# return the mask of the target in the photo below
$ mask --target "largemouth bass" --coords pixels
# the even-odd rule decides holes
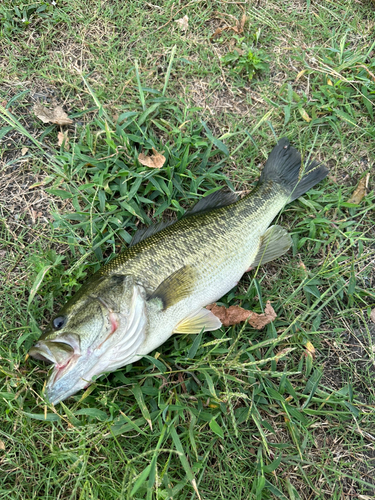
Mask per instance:
[[[284,137],[272,150],[261,174],[257,188],[239,200],[234,193],[217,192],[200,200],[194,208],[181,219],[164,228],[157,227],[138,232],[130,247],[96,272],[64,306],[53,319],[41,338],[30,351],[30,356],[53,363],[54,367],[46,386],[46,395],[51,403],[56,404],[89,385],[93,378],[105,372],[109,372],[136,361],[161,345],[174,333],[198,333],[218,329],[222,324],[205,306],[219,299],[236,285],[246,271],[283,255],[291,245],[291,238],[283,227],[269,225],[283,207],[303,194],[328,175],[327,167],[315,161],[303,165],[301,156]]]

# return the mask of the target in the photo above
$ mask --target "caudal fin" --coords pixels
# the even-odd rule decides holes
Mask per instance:
[[[300,153],[294,148],[290,144],[287,138],[281,138],[270,154],[265,165],[260,178],[260,183],[266,182],[271,180],[281,185],[290,195],[288,202],[289,203],[298,198],[327,176],[328,170],[326,166],[314,160],[302,166],[302,159]]]

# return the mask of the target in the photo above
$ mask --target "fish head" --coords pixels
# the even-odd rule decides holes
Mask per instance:
[[[42,336],[28,354],[36,359],[46,361],[54,364],[46,386],[46,396],[53,405],[63,400],[89,385],[94,377],[106,372],[112,371],[133,361],[138,349],[145,337],[147,322],[145,289],[130,275],[112,275],[91,280],[72,297],[52,320]]]

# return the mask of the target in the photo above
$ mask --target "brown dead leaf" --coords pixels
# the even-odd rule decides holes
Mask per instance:
[[[224,306],[219,306],[216,304],[210,304],[207,308],[217,317],[218,317],[224,326],[229,326],[233,325],[238,324],[246,320],[249,316],[253,314],[251,311],[243,309],[239,306],[230,306],[228,309]]]
[[[357,187],[348,201],[348,203],[359,204],[365,196],[367,192],[368,182],[369,184],[370,173],[367,174],[367,175],[362,178],[359,182]]]
[[[31,208],[30,212],[32,219],[33,224],[35,224],[39,218],[43,215],[42,212],[38,211],[38,212]]]
[[[67,130],[64,132],[58,132],[58,146],[62,146],[64,143],[64,149],[65,151],[69,151],[70,147],[69,142],[68,132]]]
[[[261,329],[276,318],[276,314],[269,301],[267,301],[264,314],[260,314],[247,310],[238,306],[230,306],[228,309],[224,306],[219,306],[216,304],[211,304],[206,306],[214,315],[218,317],[224,326],[231,326],[247,320],[252,327],[257,329]]]
[[[237,26],[232,26],[234,27],[228,26],[224,27],[215,29],[215,32],[211,35],[210,40],[213,40],[215,37],[219,36],[222,32],[227,31],[234,31],[235,33],[239,33]]]
[[[307,270],[306,266],[301,259],[298,266],[300,268],[305,272],[307,272]]]
[[[152,149],[153,155],[149,156],[144,155],[146,154],[140,153],[138,157],[138,161],[143,165],[147,166],[151,168],[155,168],[160,169],[164,164],[166,159],[162,154],[158,152],[153,148]]]
[[[33,108],[35,115],[45,123],[49,123],[49,122],[60,125],[68,125],[74,122],[70,119],[61,106],[57,106],[52,109],[47,108],[39,104],[35,104]]]
[[[329,179],[333,182],[337,184],[338,180],[337,182],[337,176],[332,174],[328,174],[327,178]]]
[[[236,25],[237,26],[226,26],[221,28],[217,28],[213,34],[211,35],[210,40],[212,40],[216,37],[220,35],[223,31],[233,31],[238,34],[239,34],[243,33],[244,27],[247,20],[247,17],[245,13],[244,13],[239,21],[238,19]],[[237,19],[233,17],[235,16],[229,16],[232,18]]]
[[[21,153],[23,157],[26,153],[27,153],[29,148],[25,147],[24,146],[21,150]]]
[[[371,321],[375,323],[375,308],[373,309],[372,310],[370,316]]]
[[[267,301],[263,314],[260,314],[252,313],[252,315],[248,320],[249,324],[254,328],[258,329],[262,329],[265,326],[273,321],[277,316],[272,306],[271,305],[270,301]]]
[[[184,16],[184,17],[177,20],[174,22],[178,23],[180,28],[185,31],[188,29],[189,25],[188,26],[188,21],[189,19],[187,15]]]
[[[244,12],[237,26],[240,34],[241,33],[242,33],[244,29],[245,24],[247,19],[247,17],[245,13]]]
[[[228,27],[223,27],[225,28],[217,28],[213,34],[211,35],[210,40],[212,40],[216,37],[218,36],[224,31],[228,29]]]
[[[182,373],[178,373],[178,382],[180,383],[182,391],[186,394],[188,392],[186,388],[186,386],[184,382],[184,377]]]

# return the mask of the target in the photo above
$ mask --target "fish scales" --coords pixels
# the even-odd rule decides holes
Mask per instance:
[[[273,181],[258,188],[256,193],[251,193],[229,207],[218,208],[206,213],[199,213],[178,221],[126,250],[99,270],[96,276],[102,276],[121,273],[133,273],[142,277],[144,284],[153,290],[169,275],[184,265],[192,265],[197,268],[199,275],[202,279],[215,274],[215,268],[231,261],[231,257],[242,255],[243,262],[241,268],[245,267],[241,274],[250,266],[253,255],[259,244],[259,240],[264,231],[264,214],[267,209],[267,226],[284,205],[289,194],[278,191]],[[251,231],[247,228],[252,221],[254,225]],[[273,206],[269,206],[269,200],[273,200]]]
[[[286,230],[277,225],[269,227],[272,221],[284,206],[300,196],[326,176],[328,172],[325,166],[313,161],[304,165],[298,151],[290,146],[288,140],[283,137],[273,149],[263,170],[257,187],[240,200],[234,201],[233,196],[215,193],[197,204],[197,208],[178,221],[154,233],[146,232],[145,237],[98,270],[62,308],[30,352],[35,358],[52,362],[54,366],[47,383],[46,394],[51,403],[56,404],[90,384],[94,377],[134,362],[161,345],[174,333],[195,333],[218,329],[222,323],[204,306],[217,300],[234,287],[246,270],[284,255],[291,245],[291,239]]]

